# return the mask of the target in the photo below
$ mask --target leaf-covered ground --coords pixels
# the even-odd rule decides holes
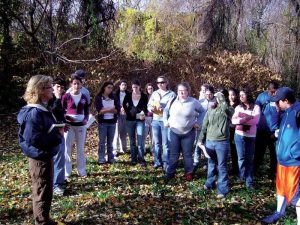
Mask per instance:
[[[249,191],[233,177],[230,177],[231,190],[226,199],[220,200],[216,198],[216,191],[207,192],[202,188],[207,173],[202,169],[198,170],[192,182],[186,182],[183,176],[182,162],[174,180],[166,183],[164,179],[164,174],[161,169],[155,170],[152,166],[152,158],[148,153],[146,159],[148,163],[147,169],[139,166],[130,166],[129,154],[120,156],[118,162],[112,165],[100,166],[96,164],[98,139],[96,124],[89,129],[86,149],[88,177],[84,179],[80,178],[75,175],[71,177],[71,181],[67,186],[65,195],[61,197],[54,197],[51,212],[53,218],[66,224],[252,224],[260,224],[259,219],[275,210],[276,204],[274,183],[265,176],[255,180],[256,186],[256,191]],[[0,224],[32,224],[32,213],[30,181],[27,158],[23,156],[19,149],[17,141],[17,126],[15,122],[15,116],[1,116],[0,131],[0,180]],[[289,208],[286,217],[276,224],[296,224],[296,217],[294,208]]]

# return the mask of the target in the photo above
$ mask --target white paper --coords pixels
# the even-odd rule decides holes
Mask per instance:
[[[87,129],[96,121],[95,117],[91,114],[89,114],[89,118],[87,122],[87,124],[85,124],[85,128],[87,128]]]
[[[198,145],[203,152],[205,157],[209,159],[210,158],[209,154],[208,154],[206,149],[204,145],[200,144],[198,144]]]
[[[53,125],[49,128],[48,133],[49,133],[55,128],[61,128],[65,127],[65,124],[63,123],[59,124],[51,124]]]

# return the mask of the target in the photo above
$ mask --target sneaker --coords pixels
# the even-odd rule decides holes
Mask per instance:
[[[193,173],[197,173],[195,172],[197,171],[199,167],[199,163],[194,163],[193,166]]]
[[[252,191],[256,190],[255,189],[253,185],[250,185],[246,187],[248,189],[246,190]]]
[[[193,180],[193,174],[191,173],[187,173],[189,174],[185,174],[185,177],[186,181],[190,181],[189,182]]]
[[[273,213],[273,214],[262,219],[261,222],[266,223],[264,224],[269,224],[276,223],[280,218],[284,217],[284,214],[282,214],[276,211],[276,212]]]
[[[125,154],[125,150],[124,152],[123,149],[120,149],[118,152],[118,154],[122,154],[121,155]]]
[[[171,179],[175,178],[175,174],[166,174],[166,176],[164,176],[168,179]]]
[[[58,187],[55,187],[53,191],[53,195],[58,196],[62,196],[64,193],[64,189],[62,187],[56,186]]]
[[[168,164],[166,163],[164,163],[163,165],[163,169],[166,173],[168,169]]]
[[[223,194],[218,194],[216,197],[216,198],[221,199],[225,198],[225,195]]]
[[[174,176],[176,175],[170,174],[168,176],[168,174],[164,176],[164,180],[165,184],[167,184],[176,177]]]
[[[86,172],[80,173],[79,172],[77,173],[79,177],[84,178],[88,177],[87,176],[87,173]]]
[[[155,168],[153,169],[157,169],[161,167],[161,165],[154,164],[156,165],[152,166]]]
[[[210,189],[205,185],[203,185],[203,189],[207,191]]]

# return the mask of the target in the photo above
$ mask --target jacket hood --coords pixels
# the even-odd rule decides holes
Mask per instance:
[[[218,103],[218,104],[223,105],[224,104],[225,105],[226,104],[226,100],[224,95],[222,94],[224,93],[218,92],[213,96],[215,96]]]
[[[44,111],[48,111],[44,106],[37,104],[29,104],[25,106],[21,108],[21,109],[17,117],[17,120],[19,124],[22,124],[27,119],[29,114],[30,114],[33,109],[38,109]]]

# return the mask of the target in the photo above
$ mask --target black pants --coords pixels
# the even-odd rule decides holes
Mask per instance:
[[[52,198],[53,194],[53,163],[52,158],[44,160],[38,160],[29,158],[29,163],[30,173],[32,181],[32,192],[33,212],[35,223],[37,225],[47,225],[52,223],[49,216],[51,205]]]
[[[258,174],[260,170],[260,166],[262,165],[264,158],[265,153],[267,148],[269,149],[270,158],[269,173],[270,176],[275,177],[276,171],[277,161],[275,147],[276,138],[269,132],[264,130],[257,130],[255,146],[254,163],[254,174]]]

